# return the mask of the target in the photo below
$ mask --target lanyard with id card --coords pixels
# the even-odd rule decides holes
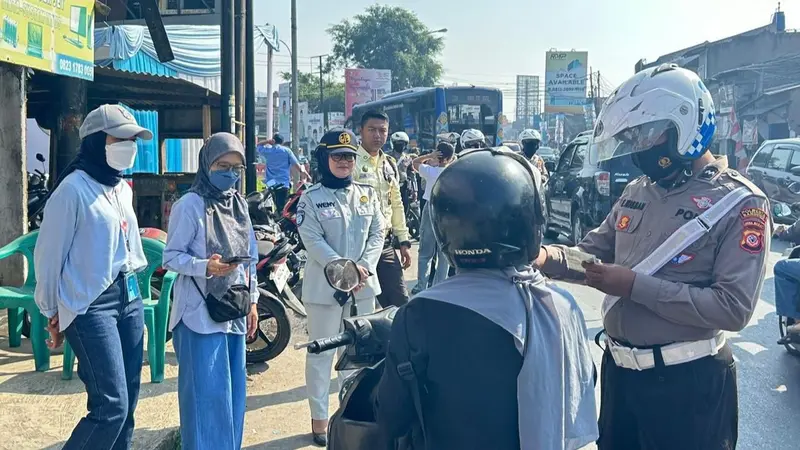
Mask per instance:
[[[119,214],[120,226],[125,244],[126,250],[126,257],[129,257],[131,252],[130,241],[128,234],[128,222],[118,195],[117,186],[112,189],[114,199],[113,202],[110,194],[106,194],[109,201]],[[141,298],[141,295],[138,283],[138,279],[135,272],[125,272],[124,279],[125,277],[126,301],[130,302]],[[128,261],[126,261],[126,266],[128,266]]]

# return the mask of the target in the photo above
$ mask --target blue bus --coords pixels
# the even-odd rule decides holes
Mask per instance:
[[[411,145],[424,149],[435,149],[437,135],[449,132],[460,133],[466,129],[478,129],[482,131],[491,145],[499,145],[502,140],[502,129],[498,127],[499,118],[502,113],[502,94],[500,89],[469,86],[414,88],[389,94],[379,100],[354,106],[348,125],[358,134],[361,116],[368,110],[376,109],[384,112],[390,117],[390,134],[399,131],[405,131],[411,139]]]

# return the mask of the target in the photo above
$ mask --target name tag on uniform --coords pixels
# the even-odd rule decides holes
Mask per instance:
[[[369,216],[373,215],[373,210],[371,206],[372,205],[360,205],[357,207],[357,211],[358,215],[365,216]]]
[[[359,174],[359,180],[375,180],[376,178],[375,174],[372,172],[363,172]]]
[[[138,281],[138,279],[135,273],[132,272],[125,275],[125,281],[127,300],[129,302],[136,300],[141,298]]]
[[[319,216],[321,220],[328,220],[341,217],[341,213],[335,208],[324,208],[319,211]]]

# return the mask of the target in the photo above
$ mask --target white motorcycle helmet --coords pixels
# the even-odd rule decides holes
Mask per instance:
[[[390,140],[392,142],[403,142],[407,145],[410,141],[409,137],[407,133],[402,131],[399,131],[392,134]]]
[[[541,141],[541,136],[540,132],[534,129],[524,129],[519,135],[518,139],[521,143],[527,140],[534,140]]]
[[[600,113],[594,130],[593,145],[597,150],[598,159],[602,161],[629,154],[640,154],[645,151],[666,145],[669,150],[657,162],[663,168],[667,167],[674,161],[687,172],[693,161],[703,155],[711,143],[715,130],[715,111],[711,95],[700,78],[693,72],[673,64],[662,65],[639,72],[618,87],[605,102]]]
[[[485,137],[483,133],[479,130],[473,129],[468,129],[463,131],[460,137],[460,140],[462,148],[481,148],[486,146]]]

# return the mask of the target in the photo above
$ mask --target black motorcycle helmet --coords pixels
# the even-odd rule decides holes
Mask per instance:
[[[543,206],[540,195],[541,185],[540,175],[524,157],[503,147],[466,150],[440,174],[432,190],[430,201],[433,227],[437,241],[453,266],[466,269],[493,268],[528,265],[538,256],[542,242]]]

